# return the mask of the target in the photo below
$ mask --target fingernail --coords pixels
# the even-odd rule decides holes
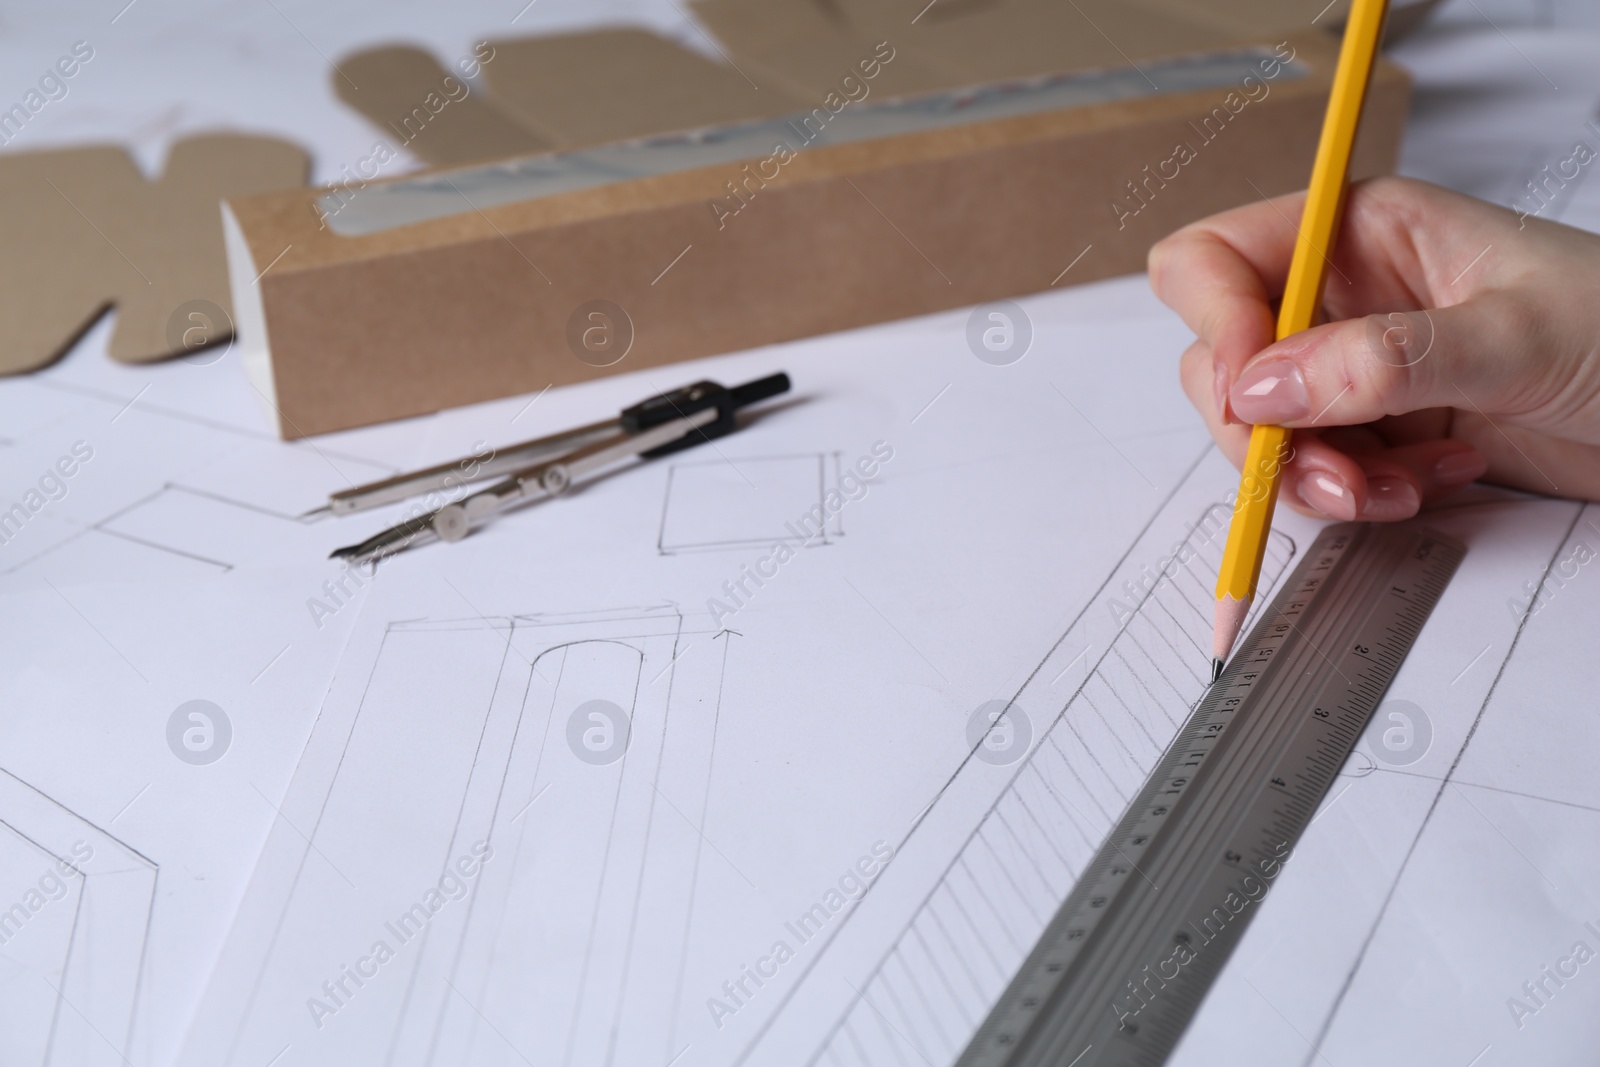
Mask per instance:
[[[1415,486],[1406,479],[1393,476],[1368,477],[1368,498],[1361,517],[1373,521],[1391,521],[1408,518],[1417,513],[1420,508],[1420,495]]]
[[[1307,388],[1298,367],[1288,358],[1272,357],[1254,364],[1241,375],[1230,391],[1230,400],[1234,414],[1246,422],[1254,424],[1278,424],[1304,418],[1310,410]]]
[[[1331,517],[1345,521],[1355,520],[1357,511],[1353,492],[1341,481],[1329,473],[1318,471],[1311,471],[1301,476],[1295,487],[1301,499],[1306,505]]]
[[[1234,421],[1229,413],[1228,398],[1229,384],[1227,366],[1218,358],[1214,363],[1215,368],[1214,383],[1214,399],[1219,417],[1224,425],[1230,425]]]
[[[1435,481],[1444,486],[1464,485],[1477,479],[1487,472],[1488,464],[1487,459],[1475,450],[1465,450],[1451,453],[1439,459],[1435,465],[1433,475]]]

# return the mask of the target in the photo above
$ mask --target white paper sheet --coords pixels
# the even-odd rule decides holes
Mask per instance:
[[[857,995],[829,978],[842,973],[889,1013],[903,1010],[864,979],[914,917],[912,889],[937,884],[938,856],[977,807],[946,789],[974,711],[1024,690],[1041,664],[1086,671],[1121,554],[1144,538],[1155,564],[1230,479],[1206,466],[1162,509],[1204,444],[1170,371],[1187,337],[1133,280],[1024,301],[1038,328],[1034,351],[1015,368],[982,367],[964,349],[962,312],[284,447],[276,443],[232,357],[133,369],[106,360],[103,321],[55,368],[0,384],[0,508],[19,501],[81,439],[97,451],[0,555],[7,659],[0,812],[42,847],[0,844],[0,908],[62,888],[0,952],[0,1060],[39,1064],[54,1026],[56,1062],[167,1064],[274,813],[247,785],[278,801],[354,607],[315,630],[305,603],[339,572],[315,563],[328,549],[379,527],[393,514],[306,526],[292,520],[331,487],[587,420],[700,373],[730,381],[803,366],[807,399],[721,446],[743,474],[697,453],[614,479],[390,571],[405,580],[362,634],[434,635],[418,617],[461,620],[492,650],[490,616],[649,609],[677,600],[686,646],[660,686],[681,678],[683,748],[665,747],[651,834],[623,822],[620,841],[656,840],[659,877],[604,913],[636,915],[629,986],[621,986],[610,925],[594,926],[599,961],[582,982],[583,1014],[546,987],[533,1001],[566,1021],[526,1037],[524,972],[488,957],[482,934],[453,900],[438,916],[482,985],[429,1022],[471,1062],[521,1062],[493,1031],[502,1028],[532,1061],[614,1062],[805,1062]],[[1588,566],[1531,618],[1507,661],[1516,621],[1504,604],[1541,576],[1575,511],[1520,502],[1451,517],[1474,539],[1469,603],[1440,613],[1393,694],[1426,710],[1436,736],[1415,766],[1354,760],[1180,1051],[1182,1063],[1237,1062],[1242,1024],[1272,1062],[1588,1062],[1600,982],[1550,979],[1596,916],[1584,843],[1597,802],[1583,774],[1596,600]],[[144,3],[121,12],[29,11],[0,47],[6,70],[44,70],[70,41],[88,36],[99,57],[6,151],[100,138],[129,142],[152,171],[175,135],[220,124],[279,131],[311,146],[323,180],[370,149],[371,130],[333,98],[325,57],[372,43],[373,13],[357,8],[241,12],[194,38],[192,12]],[[1399,50],[1421,89],[1404,169],[1502,202],[1584,133],[1599,92],[1589,9],[1538,0],[1447,4],[1442,29]],[[801,471],[859,457],[881,436],[897,453],[869,494],[723,624],[740,635],[715,639],[704,601],[759,560],[761,531],[810,505]],[[708,1006],[859,862],[874,870],[872,893],[807,943],[717,1029]],[[485,35],[566,27],[602,15],[540,6],[515,14],[385,9],[385,31],[451,47]],[[238,732],[229,756],[211,767],[184,764],[166,747],[165,722],[179,704],[202,697],[227,708]],[[584,845],[542,830],[568,845],[572,882],[530,882],[504,851],[484,867],[485,908],[519,885],[564,902],[596,882]],[[375,984],[279,1064],[330,1055],[337,1027],[368,1027],[388,994]],[[893,1016],[930,1051],[952,1046],[994,981],[979,987],[933,1025]],[[454,713],[463,691],[454,677],[423,677],[396,707]],[[658,3],[606,6],[711,51],[676,9]],[[1589,175],[1543,214],[1594,228]],[[223,965],[212,1003],[224,1004],[255,971]],[[875,1021],[888,1063],[921,1063],[912,1048]],[[571,812],[554,786],[515,825]],[[674,936],[646,902],[660,899],[697,918]],[[77,876],[53,867],[80,839],[96,849]],[[126,918],[156,894],[136,958]],[[540,935],[537,921],[494,929],[512,945]],[[609,1012],[626,1025],[590,1059]],[[702,704],[717,692],[728,714],[707,727]],[[388,887],[413,904],[431,881]],[[571,622],[518,627],[524,642]],[[95,626],[153,681],[138,681]],[[221,1024],[201,1012],[194,1049]],[[885,870],[872,852],[878,840],[898,853]],[[690,862],[693,908],[674,865]],[[381,1041],[345,1062],[382,1061]],[[97,915],[80,939],[64,919]]]
[[[358,602],[314,625],[303,604],[323,579],[320,567],[197,580],[64,586],[0,597],[0,639],[7,665],[0,682],[0,916],[0,1061],[21,1064],[169,1064],[211,964],[359,608]]]
[[[924,550],[895,528],[906,467],[873,486],[860,511],[878,528],[791,562],[806,589],[796,598],[782,570],[731,623],[686,605],[573,616],[543,610],[612,584],[550,580],[522,590],[436,556],[387,584],[369,613],[285,807],[317,846],[283,831],[269,845],[189,1050],[190,1062],[249,1063],[290,1050],[301,1063],[337,1063],[382,1047],[391,1062],[681,1062],[693,1064],[951,1062],[1205,684],[1209,592],[1221,522],[1206,524],[1207,491],[1228,484],[1225,466],[1209,453],[1105,568],[1079,613],[998,653],[1009,669],[996,699],[1022,709],[1023,752],[983,758],[985,742],[944,685],[905,690],[876,681],[893,664],[960,678],[959,658],[925,658],[890,619],[918,628],[940,612],[878,605],[850,586],[856,558],[885,550],[915,568]],[[1373,950],[1411,844],[1449,824],[1429,817],[1442,778],[1499,671],[1518,621],[1503,605],[1558,554],[1579,508],[1489,495],[1431,519],[1469,544],[1468,560],[1389,696],[1427,706],[1433,734],[1427,756],[1404,772],[1372,758],[1388,712],[1357,753],[1177,1060],[1226,1063],[1243,1024],[1281,1062],[1308,1050],[1298,1030],[1364,1031],[1370,1013],[1342,988]],[[612,771],[585,764],[566,731],[592,693],[625,692],[636,744]],[[423,939],[401,939],[393,922],[478,841],[493,854],[462,903],[440,906]],[[591,655],[566,676],[572,640],[632,646],[619,663]],[[1176,580],[1143,587],[1188,536],[1195,555]],[[1293,563],[1292,533],[1270,554],[1269,577]],[[960,633],[1005,611],[997,599],[981,617],[945,621]],[[321,854],[349,856],[357,870],[323,870]],[[649,582],[649,561],[627,568],[626,588]],[[1550,1029],[1556,1048],[1571,1048],[1584,1031]],[[395,962],[370,962],[380,940]],[[1540,920],[1573,923],[1559,907]],[[397,810],[395,826],[370,815]]]

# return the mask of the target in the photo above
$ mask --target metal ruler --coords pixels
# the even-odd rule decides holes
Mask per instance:
[[[1325,529],[1192,714],[1083,874],[959,1060],[958,1067],[1154,1067],[1165,1061],[1244,932],[1379,702],[1465,552],[1461,544],[1432,531],[1406,526],[1346,524]]]

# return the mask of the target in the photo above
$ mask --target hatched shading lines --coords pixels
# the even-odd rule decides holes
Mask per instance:
[[[948,1038],[944,1035],[920,983],[913,977],[902,956],[900,947],[891,954],[891,965],[898,964],[898,969],[926,1013],[928,1027],[939,1039],[939,1046],[948,1046]],[[928,1051],[925,1041],[917,1039],[923,1035],[923,1027],[918,1026],[893,984],[885,982],[885,986],[899,1015],[906,1025],[901,1028],[918,1052],[926,1056]]]
[[[1081,786],[1108,826],[1112,818],[1093,790],[1089,789],[1087,781],[1073,768],[1067,751],[1061,747],[1054,730],[1045,738]],[[1091,760],[1117,794],[1120,801],[1125,802],[1127,798],[1122,794],[1120,789],[1096,758]],[[1078,739],[1081,751],[1088,751],[1077,731],[1069,725],[1069,729]]]
[[[1048,908],[1048,900],[1051,895],[1051,881],[1042,868],[1035,849],[1030,847],[1003,809],[997,809],[997,822],[1007,833],[1015,855],[1020,857],[1023,863],[1014,865],[1023,875],[1017,891],[1027,900],[1030,913],[1034,913],[1034,905],[1041,902]],[[1006,798],[1007,805],[1016,803],[1014,794]],[[1026,875],[1031,871],[1037,880],[1037,884]]]
[[[867,1059],[865,1051],[858,1036],[853,1029],[853,1021],[846,1024],[845,1030],[850,1038],[857,1056],[857,1063],[865,1065],[870,1063]]]
[[[1167,726],[1176,731],[1178,724],[1176,717],[1171,714],[1164,703],[1134,669],[1132,664],[1119,648],[1113,647],[1112,651],[1117,659],[1117,663],[1106,663],[1106,674],[1109,675],[1119,668],[1133,679],[1133,692],[1143,695],[1139,706],[1153,705],[1166,722]],[[1109,678],[1105,676],[1097,676],[1107,688],[1111,688]],[[1121,691],[1114,689],[1112,691],[1120,697]],[[1131,709],[1131,702],[1123,700]]]
[[[1003,974],[1004,968],[994,954],[991,941],[983,936],[964,904],[956,893],[953,884],[948,880],[942,883],[931,900],[936,900],[939,892],[945,893],[949,898],[962,919],[965,927],[973,936],[983,955],[995,969],[997,974]],[[962,959],[972,958],[964,955]],[[941,928],[945,925],[940,921]]]
[[[1022,951],[1021,945],[975,874],[971,866],[963,855],[957,862],[968,891],[965,895],[960,892],[961,885],[958,881],[952,888],[952,894],[960,900],[963,895],[971,897],[970,903],[982,907],[966,907],[968,901],[963,900],[963,909],[969,918],[982,921],[987,929],[980,932],[980,936],[993,937],[996,932],[1000,936],[994,939],[1018,954]]]
[[[1061,813],[1063,817],[1074,829],[1086,848],[1092,850],[1093,846],[1092,840],[1084,829],[1081,821],[1084,817],[1055,789],[1036,764],[1030,764],[1028,769]]]
[[[1059,870],[1065,873],[1069,885],[1073,875],[1072,864],[1057,845],[1055,838],[1039,818],[1019,788],[1015,795],[1015,801],[1037,832],[1038,837],[1044,841],[1051,854],[1059,861]],[[1052,890],[1057,890],[1061,880],[1061,878],[1046,879]]]
[[[923,1060],[937,1062],[923,1051],[936,1041],[948,1061],[972,1031],[971,1017],[987,1012],[1081,871],[1208,685],[1210,656],[1202,642],[1210,632],[1212,601],[1198,567],[1214,576],[1222,548],[1209,538],[1165,572],[1147,593],[1124,586],[1136,605],[1086,678],[1055,715],[899,935],[894,939],[811,1062],[817,1062],[849,1039],[864,1062],[904,1061],[908,1041]],[[1261,588],[1245,626],[1252,625],[1295,550],[1291,540],[1274,533],[1263,560]],[[882,1012],[891,999],[898,1014],[894,1027],[880,1026],[892,1050],[874,1058],[863,1048],[854,1024],[862,1012]],[[929,1014],[929,1024],[919,1025],[895,988],[907,986]],[[1088,779],[1090,764],[1116,797],[1117,813],[1110,812]],[[979,999],[970,1007],[951,979],[958,972],[967,978]],[[945,1024],[957,1014],[969,1024],[952,1042]],[[954,931],[945,921],[947,899],[963,921]],[[908,961],[926,958],[922,986]],[[948,997],[952,1013],[942,1020],[933,1006]],[[980,959],[988,962],[981,975],[974,967]],[[1017,700],[1027,703],[1026,686]]]
[[[956,990],[939,958],[929,947],[920,927],[914,924],[910,931],[914,936],[916,944],[930,969],[938,976],[945,991],[948,995],[951,1003],[957,1008],[965,1022],[970,1026],[975,1026],[978,1021],[974,1014],[968,1010],[968,1001]]]
[[[995,863],[991,864],[984,864],[982,868],[986,873],[997,868],[1003,879],[1003,883],[993,883],[997,892],[991,896],[986,896],[986,902],[993,908],[997,899],[1016,903],[1037,921],[1042,923],[1043,917],[1034,912],[1026,894],[1022,889],[1013,873],[1011,866],[1007,864],[986,831],[990,824],[986,821],[977,839],[985,845]],[[1011,940],[1021,950],[1028,940],[1025,935],[1020,942],[1015,938]],[[1008,885],[1010,889],[1009,899],[1004,890]],[[1013,908],[1011,914],[1015,914],[1017,909]]]
[[[902,1067],[914,1067],[908,1064],[901,1052],[900,1043],[902,1039],[898,1038],[891,1028],[891,1022],[881,1008],[870,1000],[866,1002],[876,1017],[880,1033],[890,1048],[894,1053],[896,1062]],[[873,1064],[873,1060],[863,1057],[864,1063]],[[862,997],[866,1000],[866,995],[863,991]],[[880,993],[885,987],[880,986]]]

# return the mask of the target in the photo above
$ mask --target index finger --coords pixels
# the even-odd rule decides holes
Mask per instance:
[[[1150,252],[1148,266],[1152,288],[1212,350],[1232,376],[1246,361],[1275,340],[1276,321],[1271,302],[1284,288],[1297,234],[1291,220],[1301,215],[1305,194],[1301,192],[1233,209],[1186,226],[1156,244]]]

